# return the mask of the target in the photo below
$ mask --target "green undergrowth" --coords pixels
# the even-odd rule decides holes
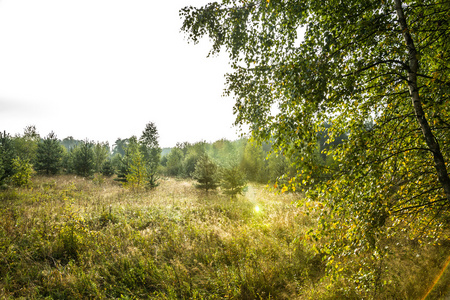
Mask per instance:
[[[331,299],[338,297],[351,298],[353,293],[343,294],[338,284],[330,285],[325,272],[326,257],[320,251],[320,243],[304,238],[307,232],[316,225],[316,217],[305,213],[303,209],[292,204],[300,195],[276,195],[267,191],[261,186],[251,185],[245,195],[234,199],[215,193],[206,194],[195,189],[190,181],[163,180],[158,188],[149,192],[135,193],[124,190],[114,181],[107,179],[100,183],[77,177],[35,177],[31,188],[0,191],[0,298],[11,299],[192,299]],[[445,253],[430,252],[425,261],[419,259],[415,252],[409,254],[407,246],[395,261],[414,270],[405,282],[403,275],[392,272],[389,278],[403,283],[396,289],[395,284],[387,285],[386,297],[399,294],[398,299],[417,299],[407,293],[418,295],[427,289],[414,287],[414,281],[421,277],[431,282],[434,277],[428,273],[439,273]],[[437,300],[444,290],[443,286],[432,298]],[[406,269],[399,265],[396,272]]]

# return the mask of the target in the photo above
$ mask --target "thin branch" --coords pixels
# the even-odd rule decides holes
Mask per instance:
[[[395,63],[399,64],[406,70],[408,70],[409,67],[404,62],[397,60],[382,60],[377,62],[376,62],[366,66],[366,67],[363,68],[350,73],[344,74],[343,77],[347,77],[353,75],[355,75],[371,68],[377,66],[381,64]]]

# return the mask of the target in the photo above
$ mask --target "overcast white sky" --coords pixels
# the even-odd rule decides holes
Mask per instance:
[[[174,146],[176,142],[214,141],[223,138],[234,139],[238,138],[237,129],[232,127],[234,117],[232,113],[233,99],[222,97],[225,79],[224,75],[229,69],[226,55],[217,58],[206,58],[210,45],[207,40],[198,45],[188,44],[180,30],[179,9],[187,5],[199,6],[211,2],[207,0],[173,0],[167,1],[127,0],[0,0],[0,130],[11,134],[22,133],[25,126],[34,125],[43,137],[53,130],[61,140],[69,135],[79,139],[114,142],[118,138],[127,138],[133,135],[140,136],[147,123],[151,121],[158,127],[161,147]]]

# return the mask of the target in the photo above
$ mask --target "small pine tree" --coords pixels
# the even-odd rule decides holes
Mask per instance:
[[[147,172],[147,187],[151,189],[155,188],[160,185],[159,184],[158,182],[160,178],[157,173],[151,173]]]
[[[217,165],[209,159],[209,157],[205,154],[199,158],[196,164],[194,173],[193,174],[193,178],[199,183],[195,186],[200,189],[204,189],[207,193],[210,189],[211,190],[217,189],[219,180],[218,175]]]
[[[142,154],[147,173],[147,179],[148,187],[153,188],[158,186],[157,181],[159,177],[157,176],[161,155],[161,149],[158,141],[159,135],[156,126],[153,122],[149,122],[146,126],[139,141],[140,145],[140,150]]]
[[[12,140],[10,135],[5,132],[3,133],[0,132],[0,165],[1,163],[0,172],[0,186],[6,185],[9,177],[13,175],[14,172],[13,167],[13,158],[15,157],[15,153]]]
[[[35,167],[36,171],[41,171],[48,175],[51,174],[56,174],[60,169],[62,165],[63,149],[58,140],[55,134],[52,131],[45,139],[39,142],[37,146],[36,157],[36,162]]]
[[[221,172],[221,187],[224,193],[231,196],[233,199],[237,194],[242,194],[244,189],[246,186],[246,182],[244,174],[242,173],[237,165],[224,169]]]
[[[101,170],[102,175],[109,177],[112,177],[110,176],[114,175],[114,168],[112,163],[110,159],[109,159],[104,162],[104,163]]]
[[[127,182],[127,176],[130,171],[130,167],[132,162],[132,158],[139,150],[139,145],[136,136],[132,136],[131,138],[127,139],[127,144],[124,149],[124,153],[123,157],[120,153],[115,154],[112,159],[112,162],[115,168],[117,173],[117,177],[115,180],[123,183]]]
[[[73,162],[73,166],[76,174],[87,177],[93,175],[95,166],[94,162],[93,143],[86,140],[80,144],[75,147],[74,151]]]

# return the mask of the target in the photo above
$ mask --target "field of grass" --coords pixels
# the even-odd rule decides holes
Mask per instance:
[[[159,187],[152,191],[134,193],[124,189],[115,181],[98,177],[94,180],[71,176],[35,177],[31,188],[0,191],[0,299],[115,299],[335,299],[344,295],[338,293],[339,284],[330,282],[325,275],[325,260],[303,237],[316,223],[315,215],[307,215],[303,209],[292,204],[300,195],[290,194],[276,195],[257,185],[250,185],[244,196],[232,199],[217,193],[206,194],[195,189],[192,182],[163,178]],[[450,245],[411,251],[411,246],[399,247],[396,259],[390,264],[396,268],[388,276],[392,281],[388,291],[379,297],[388,299],[419,299],[427,290],[444,263]],[[448,280],[440,281],[427,299],[438,299],[449,290],[444,284],[450,282],[448,271],[442,275]],[[356,294],[349,293],[345,298],[357,298]]]

